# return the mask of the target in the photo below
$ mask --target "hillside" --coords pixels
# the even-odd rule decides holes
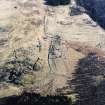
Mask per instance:
[[[85,6],[83,0],[79,0],[77,4],[72,0],[71,3],[62,4],[62,2],[56,5],[51,5],[51,1],[49,4],[49,0],[0,0],[0,96],[1,100],[6,97],[10,97],[13,95],[24,98],[24,96],[20,94],[25,91],[30,93],[31,91],[35,95],[34,93],[40,94],[45,96],[48,95],[63,95],[70,98],[72,102],[78,105],[92,105],[96,103],[95,105],[104,105],[104,99],[102,99],[102,104],[98,104],[101,103],[100,98],[94,99],[98,96],[99,97],[101,96],[100,89],[100,85],[102,91],[104,91],[103,87],[105,72],[104,73],[105,52],[104,54],[105,48],[105,35],[104,37],[105,32],[99,22],[95,20],[87,11],[89,11]],[[92,90],[95,90],[96,95],[95,97]],[[92,102],[90,98],[94,98]],[[81,102],[82,98],[84,101]],[[89,94],[86,93],[87,90]],[[100,102],[95,102],[98,100]],[[81,90],[84,89],[84,91]]]

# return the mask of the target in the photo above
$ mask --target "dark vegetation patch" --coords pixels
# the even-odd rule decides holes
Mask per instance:
[[[7,28],[3,27],[0,27],[0,32],[8,32],[8,28],[6,27]]]
[[[32,93],[28,93],[24,92],[22,95],[18,96],[14,96],[2,98],[0,100],[0,105],[71,105],[71,100],[69,99],[65,96],[45,96],[47,97],[43,96],[42,96],[38,94]]]
[[[98,56],[96,55],[98,54],[93,53],[89,53],[85,58],[81,59],[80,60],[78,63],[76,71],[73,75],[74,75],[74,79],[67,82],[71,85],[69,86],[71,86],[75,87],[74,92],[78,94],[77,97],[78,100],[77,101],[75,104],[76,105],[105,105],[105,59]]]
[[[53,6],[64,5],[68,5],[70,2],[70,0],[45,0],[45,4],[48,5]]]
[[[29,63],[27,60],[21,61],[14,59],[14,60],[7,62],[0,68],[0,73],[1,71],[0,76],[0,82],[7,82],[15,84],[19,85],[17,84],[21,84],[21,80],[23,75],[27,73],[29,73],[29,71],[31,71],[33,64]]]
[[[40,62],[40,58],[37,58],[36,61],[33,62],[29,56],[28,51],[26,51],[23,49],[19,49],[14,51],[13,52],[10,57],[9,60],[5,61],[5,63],[1,66],[0,67],[0,82],[3,83],[1,82],[11,83],[17,85],[22,85],[23,83],[23,76],[30,73],[33,74],[33,73],[38,71],[42,69],[42,64]]]
[[[70,7],[71,13],[70,11],[70,16],[81,15],[82,13],[81,9],[78,7]]]

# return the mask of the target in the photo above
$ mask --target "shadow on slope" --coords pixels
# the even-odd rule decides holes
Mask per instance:
[[[23,93],[22,95],[18,96],[14,96],[3,98],[0,99],[0,105],[71,105],[70,99],[66,98],[68,97],[62,96],[47,96],[45,97],[38,94],[32,93]]]
[[[78,5],[79,5],[85,8],[88,12],[88,13],[92,19],[98,23],[101,27],[105,29],[105,0],[76,0]]]
[[[75,105],[105,105],[105,59],[104,59],[100,57],[96,55],[98,54],[92,53],[91,53],[89,54],[84,58],[79,61],[77,67],[76,72],[74,74],[74,79],[70,81],[69,80],[69,84],[73,84],[71,85],[75,87],[75,90],[74,91],[78,94],[77,99],[77,101]]]

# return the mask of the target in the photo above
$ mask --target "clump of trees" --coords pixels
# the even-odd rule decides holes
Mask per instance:
[[[70,3],[71,0],[45,0],[46,2],[46,4],[54,6],[62,5],[66,5]]]

